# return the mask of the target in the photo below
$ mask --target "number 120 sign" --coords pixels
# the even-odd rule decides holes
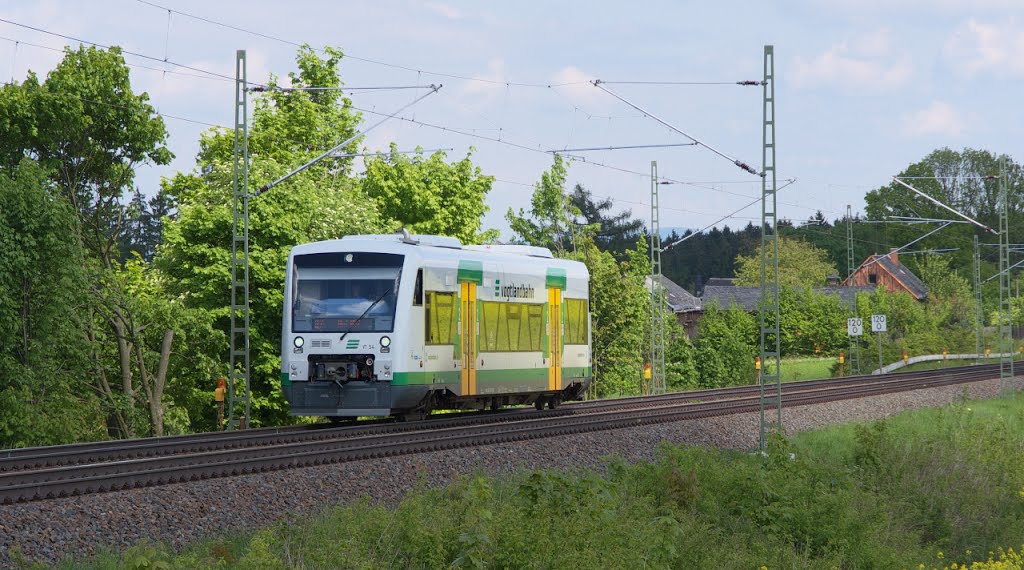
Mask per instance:
[[[848,324],[848,336],[861,336],[863,332],[863,319],[859,318],[849,318],[847,322]]]
[[[886,332],[887,328],[886,315],[872,315],[871,318],[872,332]]]

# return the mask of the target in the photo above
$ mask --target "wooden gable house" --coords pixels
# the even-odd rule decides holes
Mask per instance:
[[[861,286],[868,285],[881,287],[891,292],[906,292],[912,295],[917,301],[923,301],[927,295],[927,287],[917,276],[899,262],[898,251],[893,249],[887,254],[869,256],[842,284],[846,286]]]

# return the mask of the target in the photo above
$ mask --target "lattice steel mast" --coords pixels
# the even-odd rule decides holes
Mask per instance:
[[[1011,320],[1010,278],[1008,220],[1008,190],[1006,166],[1006,157],[1002,156],[1000,160],[999,191],[999,230],[1000,244],[999,248],[1000,270],[999,278],[1000,296],[999,335],[1001,389],[1007,391],[1010,387],[1010,381],[1013,377],[1013,346]]]
[[[851,278],[856,269],[855,258],[853,232],[853,218],[851,205],[847,205],[846,219],[847,241],[847,252],[848,270],[847,279]],[[849,369],[851,375],[861,375],[859,341],[859,337],[854,336],[850,336],[849,361]],[[856,297],[851,311],[852,317],[857,317]]]
[[[980,260],[980,250],[978,236],[974,234],[974,290],[976,305],[975,315],[976,359],[976,363],[980,363],[983,347],[983,325],[984,327],[982,300],[983,302]]]
[[[662,284],[662,271],[661,258],[662,248],[660,228],[659,183],[657,172],[657,161],[651,161],[651,231],[650,240],[652,273],[651,278],[651,387],[652,393],[658,394],[666,392],[664,319],[665,293]]]
[[[236,89],[234,123],[233,174],[233,211],[231,270],[230,335],[228,398],[228,429],[246,428],[249,422],[251,408],[250,381],[249,249],[248,236],[249,211],[248,206],[248,149],[247,104],[248,98],[245,50],[237,50],[236,55]]]
[[[766,45],[764,49],[762,177],[761,303],[760,314],[760,352],[762,367],[760,378],[760,429],[759,448],[763,453],[767,446],[765,410],[773,405],[776,409],[775,430],[782,432],[782,404],[779,314],[777,204],[776,168],[774,46]],[[766,394],[765,386],[773,380],[776,385],[775,395]]]

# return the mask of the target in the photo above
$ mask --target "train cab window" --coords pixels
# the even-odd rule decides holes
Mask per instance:
[[[583,299],[566,299],[566,323],[565,344],[574,345],[580,345],[587,344],[588,333],[587,300]]]
[[[425,339],[427,345],[452,345],[453,341],[456,322],[456,300],[455,293],[428,291],[425,295]]]
[[[414,290],[413,306],[423,306],[423,269],[418,269],[417,271]]]

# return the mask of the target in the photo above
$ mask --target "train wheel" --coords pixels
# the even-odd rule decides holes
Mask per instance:
[[[543,410],[545,405],[545,398],[543,397],[538,397],[534,404],[535,404],[535,409],[539,411],[539,410]]]
[[[559,405],[561,400],[556,396],[552,396],[554,397],[549,398],[547,402],[548,408],[552,410],[556,409]]]

